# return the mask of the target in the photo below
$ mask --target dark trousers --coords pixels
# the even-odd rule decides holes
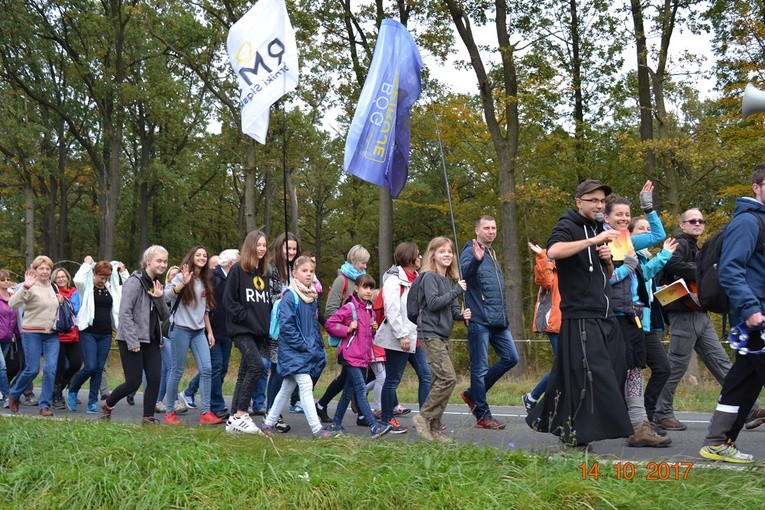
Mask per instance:
[[[651,374],[644,391],[644,404],[648,419],[653,420],[657,400],[671,372],[668,356],[657,334],[652,332],[645,335],[646,358],[646,364],[651,369]]]
[[[241,351],[241,360],[232,400],[232,411],[247,412],[249,407],[251,396],[263,370],[262,357],[256,341],[254,337],[241,335],[233,338],[233,344]]]
[[[125,381],[114,389],[106,400],[107,406],[111,408],[119,401],[138,390],[142,382],[144,372],[147,380],[143,401],[143,417],[154,417],[161,376],[161,355],[159,341],[153,340],[148,343],[141,343],[139,352],[133,352],[129,350],[125,341],[117,340]]]
[[[748,415],[765,383],[765,355],[742,355],[737,353],[735,362],[725,377],[716,409],[711,419],[705,444],[710,445],[719,445],[728,440],[735,442],[745,422]]]
[[[83,363],[81,347],[79,342],[61,342],[60,344],[55,383],[54,384],[54,397],[60,397],[64,388],[68,386],[71,379],[80,369]]]
[[[326,409],[328,404],[332,400],[344,390],[346,384],[347,372],[347,367],[343,365],[340,373],[329,385],[324,394],[317,403],[324,409]],[[365,374],[365,381],[368,383],[376,378],[371,370],[363,369],[363,373]],[[398,404],[397,400],[394,405],[394,406]],[[355,398],[355,393],[353,395]]]

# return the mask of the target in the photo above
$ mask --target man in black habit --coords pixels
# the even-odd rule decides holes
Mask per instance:
[[[611,188],[595,180],[585,180],[577,187],[575,195],[576,209],[567,210],[555,226],[547,243],[547,255],[557,263],[561,301],[560,305],[562,320],[557,354],[547,389],[543,398],[528,415],[526,421],[533,429],[558,435],[564,444],[575,446],[610,438],[629,437],[633,432],[623,395],[626,372],[625,347],[618,324],[610,307],[610,277],[614,267],[608,242],[620,234],[614,230],[603,231],[603,214],[606,196],[611,193]]]

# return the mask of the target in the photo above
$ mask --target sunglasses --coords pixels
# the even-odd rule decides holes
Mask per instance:
[[[702,219],[689,219],[691,220],[686,220],[683,222],[688,223],[689,223],[693,225],[705,225],[706,221]]]

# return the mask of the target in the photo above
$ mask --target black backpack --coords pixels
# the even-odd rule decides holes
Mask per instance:
[[[722,314],[729,313],[729,299],[719,281],[718,266],[720,261],[723,244],[728,224],[707,240],[698,252],[696,262],[696,278],[698,297],[702,310]],[[757,218],[759,225],[759,231],[757,243],[757,250],[764,250],[763,243],[765,243],[765,223],[760,215],[750,212]]]
[[[406,309],[408,318],[412,323],[417,324],[418,319],[421,307],[420,308],[419,289],[423,275],[420,273],[411,285],[407,299],[407,305]]]

